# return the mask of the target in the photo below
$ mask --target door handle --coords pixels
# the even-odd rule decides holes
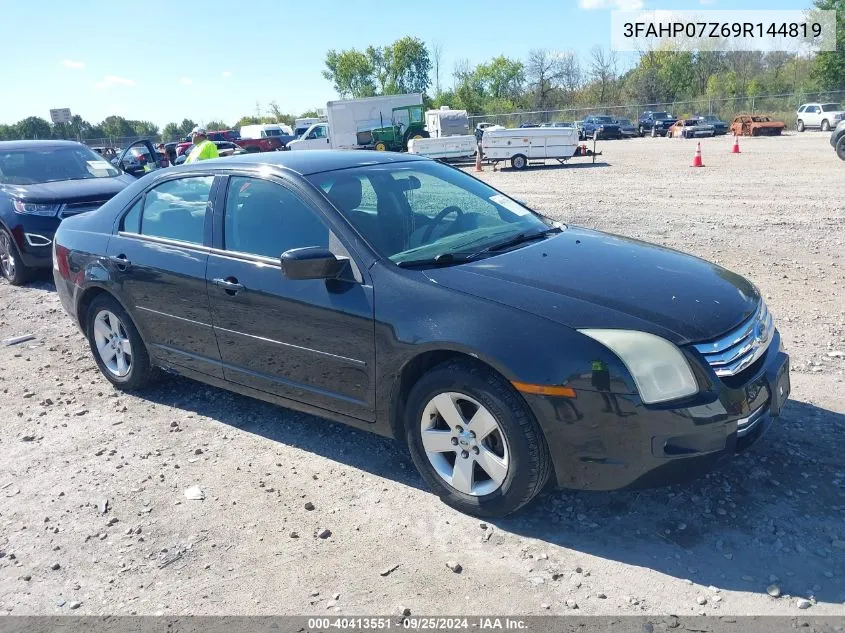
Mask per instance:
[[[119,270],[125,270],[131,266],[131,261],[127,258],[125,254],[121,254],[116,256],[109,256],[109,261],[116,265]]]
[[[244,289],[243,284],[239,283],[236,278],[230,277],[225,279],[219,278],[212,280],[213,284],[223,289],[224,291],[233,296],[239,291]]]

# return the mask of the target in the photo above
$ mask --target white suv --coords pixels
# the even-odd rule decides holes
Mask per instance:
[[[840,104],[834,103],[808,103],[800,106],[796,114],[797,124],[797,131],[802,132],[807,128],[819,128],[823,131],[828,131],[836,126],[845,116],[845,112]]]

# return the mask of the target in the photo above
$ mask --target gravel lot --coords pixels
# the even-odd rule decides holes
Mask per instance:
[[[481,177],[555,218],[678,248],[717,262],[754,280],[763,291],[792,357],[792,398],[779,421],[759,444],[725,469],[689,485],[640,492],[547,494],[518,517],[486,524],[452,511],[424,489],[408,457],[389,440],[173,377],[140,395],[118,394],[98,372],[83,338],[60,307],[49,274],[24,289],[0,283],[0,339],[32,333],[36,340],[0,349],[0,614],[181,614],[397,614],[406,607],[414,614],[531,614],[575,612],[585,614],[845,614],[845,298],[845,204],[842,199],[844,168],[821,133],[741,140],[742,155],[730,154],[730,137],[702,141],[705,169],[690,169],[695,142],[650,138],[601,143],[603,162],[493,173],[488,165]],[[188,500],[183,491],[197,484],[206,499]],[[461,563],[460,574],[448,569],[447,560]]]

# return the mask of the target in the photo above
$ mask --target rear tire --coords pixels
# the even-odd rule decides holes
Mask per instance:
[[[8,280],[11,285],[19,286],[27,282],[31,277],[33,272],[32,269],[24,265],[12,236],[4,228],[0,228],[0,274]]]
[[[526,157],[522,155],[517,155],[511,158],[511,165],[513,169],[518,170],[522,170],[527,166],[528,162]]]
[[[501,517],[514,512],[526,505],[543,489],[551,474],[551,461],[543,433],[525,401],[507,380],[482,364],[467,360],[453,360],[439,365],[423,376],[410,392],[406,412],[406,433],[412,459],[424,480],[443,502],[462,512],[482,517]],[[441,415],[443,402],[454,416]],[[424,444],[423,433],[429,434]],[[479,431],[478,439],[473,428]]]
[[[111,295],[101,294],[93,300],[87,311],[86,333],[94,359],[103,375],[117,388],[128,391],[141,389],[149,384],[155,376],[146,347],[132,320],[120,304]]]

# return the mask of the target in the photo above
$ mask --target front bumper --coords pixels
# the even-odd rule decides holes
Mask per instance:
[[[571,489],[606,490],[660,486],[684,482],[706,473],[750,446],[760,438],[779,414],[789,394],[789,357],[779,349],[780,336],[776,333],[767,352],[756,364],[743,384],[731,387],[713,376],[713,388],[699,393],[681,407],[644,405],[637,396],[578,389],[576,398],[551,397],[532,395],[524,395],[544,431],[552,458],[558,487]]]

